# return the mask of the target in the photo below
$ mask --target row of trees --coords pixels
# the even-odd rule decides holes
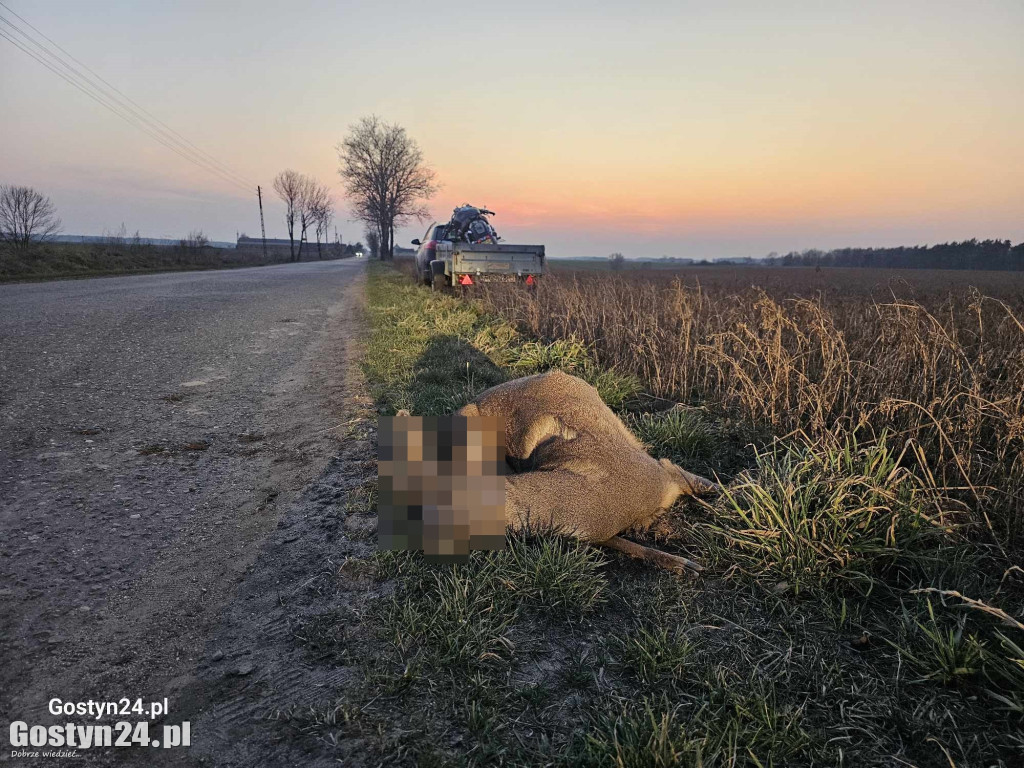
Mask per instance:
[[[372,254],[384,259],[393,259],[396,229],[414,219],[422,221],[430,215],[425,203],[438,189],[434,171],[425,164],[421,149],[401,125],[385,123],[374,115],[362,119],[351,127],[347,136],[336,147],[339,159],[339,172],[353,215],[367,226],[365,238]],[[285,205],[285,217],[292,261],[300,261],[310,230],[314,235],[319,256],[322,242],[326,243],[335,212],[329,188],[310,176],[289,169],[277,174],[272,186]],[[4,186],[0,188],[0,238],[27,247],[32,240],[42,240],[59,232],[61,224],[51,201],[31,188]]]
[[[339,172],[353,217],[367,226],[365,237],[371,255],[384,259],[393,259],[396,229],[414,219],[422,221],[430,215],[425,203],[438,189],[434,171],[425,164],[421,149],[401,125],[385,123],[374,115],[362,119],[350,127],[348,134],[336,147],[339,160]],[[319,253],[321,238],[326,242],[330,224],[334,216],[334,204],[328,188],[312,177],[286,169],[275,178],[273,188],[285,205],[285,217],[293,262],[301,260],[302,249],[310,229],[314,232]]]
[[[285,204],[286,209],[285,216],[290,244],[291,261],[301,261],[302,246],[307,240],[308,231],[313,230],[316,240],[318,256],[322,256],[321,239],[326,242],[329,229],[334,217],[334,204],[329,188],[311,177],[289,169],[278,174],[273,183],[274,190]],[[298,251],[295,247],[296,225],[299,230]]]
[[[1015,246],[1008,240],[971,240],[926,246],[879,248],[845,248],[828,251],[812,250],[793,252],[780,256],[774,253],[769,255],[765,262],[771,265],[794,266],[877,267],[890,268],[1003,270],[1024,271],[1024,242]]]

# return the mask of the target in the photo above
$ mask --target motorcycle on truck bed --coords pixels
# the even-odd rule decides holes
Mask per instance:
[[[457,286],[466,287],[485,282],[500,282],[521,283],[528,288],[533,288],[546,270],[544,245],[521,245],[502,243],[485,216],[493,212],[469,206],[463,206],[455,210],[451,221],[446,224],[431,224],[423,241],[417,240],[412,241],[418,248],[416,255],[416,268],[420,281],[440,291]]]

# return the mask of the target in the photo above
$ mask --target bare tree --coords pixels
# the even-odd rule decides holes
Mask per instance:
[[[370,257],[376,258],[380,258],[380,239],[379,232],[376,230],[371,228],[366,231],[365,236]]]
[[[179,247],[183,249],[198,251],[208,246],[209,241],[201,229],[199,230],[192,230],[183,238],[179,242]]]
[[[303,243],[308,242],[307,231],[312,226],[317,233],[318,218],[322,213],[329,198],[329,189],[318,182],[312,177],[302,176],[301,194],[299,202],[298,211],[300,226],[300,236],[298,258],[300,262]],[[318,256],[319,254],[319,239],[318,241]]]
[[[138,228],[133,235],[129,235],[125,223],[122,222],[120,229],[114,232],[105,231],[103,237],[103,243],[108,249],[118,253],[123,253],[127,252],[136,253],[142,250],[148,244],[143,241]]]
[[[273,187],[286,206],[286,221],[290,243],[291,261],[301,261],[303,246],[308,240],[308,230],[313,227],[317,238],[318,255],[321,255],[320,240],[321,235],[326,236],[327,228],[333,216],[333,202],[330,198],[329,189],[311,177],[292,170],[285,170],[276,176]],[[295,248],[296,224],[299,230],[298,249]]]
[[[123,221],[120,228],[117,232],[104,231],[103,238],[103,243],[111,250],[118,252],[124,252],[128,238],[126,225]]]
[[[294,241],[295,225],[301,205],[305,183],[305,177],[296,171],[288,169],[279,173],[273,181],[273,188],[286,206],[286,222],[290,243],[290,256],[292,261],[296,260]]]
[[[209,241],[201,229],[199,230],[192,230],[183,238],[179,240],[179,247],[182,253],[190,257],[194,262],[198,262],[199,258],[202,254],[204,249],[208,246]]]
[[[7,185],[0,185],[0,240],[8,241],[21,248],[27,248],[32,241],[40,242],[50,238],[60,232],[62,222],[56,215],[56,209],[50,199],[30,187]]]
[[[423,220],[430,214],[423,203],[437,191],[434,171],[425,165],[420,148],[401,126],[385,123],[375,116],[363,118],[349,129],[349,134],[336,147],[339,157],[339,173],[356,217],[378,232],[380,258],[393,258],[395,228],[413,219]]]
[[[623,254],[617,252],[609,255],[610,268],[614,270],[620,270],[624,267],[625,261]]]
[[[321,236],[326,244],[330,225],[334,216],[334,202],[327,187],[318,184],[319,192],[314,197],[312,204],[313,208],[312,213],[315,228],[318,256],[322,259],[321,242]]]
[[[301,175],[301,190],[297,210],[300,228],[299,242],[296,260],[301,262],[303,245],[306,241],[307,230],[312,222],[312,211],[315,205],[315,199],[317,191],[316,182],[309,176]]]

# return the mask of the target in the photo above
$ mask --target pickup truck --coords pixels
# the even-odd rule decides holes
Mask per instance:
[[[436,290],[443,290],[456,286],[466,287],[482,282],[520,282],[531,288],[535,286],[537,279],[545,273],[545,249],[543,245],[520,245],[500,243],[484,243],[472,244],[445,239],[447,225],[434,223],[428,229],[423,241],[415,238],[411,243],[419,247],[415,256],[417,274],[420,281]]]

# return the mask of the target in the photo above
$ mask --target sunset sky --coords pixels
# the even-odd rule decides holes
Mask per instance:
[[[1024,240],[1024,8],[1020,0],[888,2],[534,2],[489,3],[315,0],[276,2],[2,0],[7,6],[167,124],[247,180],[269,187],[276,172],[291,167],[334,186],[339,203],[338,228],[346,242],[362,237],[363,225],[346,220],[334,147],[355,120],[370,113],[407,127],[444,187],[430,205],[435,218],[446,220],[454,205],[467,201],[494,209],[497,231],[511,242],[546,243],[550,256],[753,256],[816,247],[915,244],[973,237]],[[124,225],[149,237],[176,237],[199,227],[212,239],[233,240],[237,232],[260,233],[256,197],[176,156],[0,38],[0,182],[34,186],[53,197],[68,234],[100,234]],[[268,236],[284,236],[283,206],[265,193]],[[418,223],[402,231],[400,245],[424,232]],[[25,25],[0,5],[0,16]]]

